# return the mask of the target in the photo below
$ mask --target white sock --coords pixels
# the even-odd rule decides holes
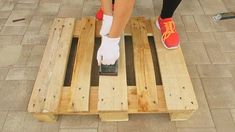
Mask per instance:
[[[105,15],[104,13],[102,24],[100,31],[100,35],[102,36],[107,35],[110,31],[112,24],[113,20],[113,16]]]

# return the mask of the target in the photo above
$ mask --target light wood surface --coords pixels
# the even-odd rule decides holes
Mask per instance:
[[[89,106],[90,86],[91,66],[93,52],[94,48],[95,32],[95,19],[92,17],[87,17],[82,19],[81,23],[84,25],[81,29],[80,37],[79,40],[77,48],[76,60],[75,61],[74,70],[72,78],[71,89],[71,95],[70,106],[69,111],[74,112],[80,112],[89,111]]]
[[[120,56],[118,60],[118,75],[116,76],[100,76],[99,79],[99,88],[98,107],[98,111],[126,111],[128,110],[127,93],[128,89],[127,91],[126,72],[126,68],[125,51],[124,40],[124,36],[122,36],[119,44],[120,46]]]
[[[153,111],[158,109],[158,103],[157,90],[153,64],[151,52],[148,40],[146,27],[145,22],[146,20],[143,18],[135,18],[131,19],[131,27],[133,40],[134,60],[134,64],[136,79],[136,83],[138,98],[139,110],[142,111]]]
[[[159,64],[162,80],[166,101],[168,111],[172,111],[189,110],[189,111],[198,109],[198,104],[195,95],[191,80],[186,65],[183,54],[180,46],[178,49],[170,50],[166,49],[162,44],[160,31],[156,28],[155,19],[151,19],[151,25],[153,30],[155,41],[156,50],[158,55]]]
[[[28,108],[29,113],[30,112],[55,112],[58,110],[58,106],[60,102],[61,93],[61,89],[63,85],[63,82],[66,70],[67,62],[69,54],[71,43],[74,26],[74,23],[75,19],[73,18],[58,18],[56,19],[55,19],[53,24],[50,30],[50,33],[45,51],[40,67],[31,97]]]

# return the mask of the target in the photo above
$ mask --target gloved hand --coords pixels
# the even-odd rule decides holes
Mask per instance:
[[[116,60],[118,59],[120,54],[119,51],[119,45],[120,37],[118,38],[111,38],[107,36],[102,36],[102,40],[101,45],[98,50],[97,55],[98,66],[99,65],[103,64],[104,65],[111,65],[115,64]]]
[[[112,24],[113,20],[113,16],[105,15],[104,13],[103,18],[102,25],[100,31],[100,35],[102,36],[107,35],[110,31]]]

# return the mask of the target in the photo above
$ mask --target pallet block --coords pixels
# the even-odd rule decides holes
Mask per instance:
[[[96,42],[100,41],[99,30],[101,26],[101,21],[96,21],[94,17],[85,17],[80,20],[76,20],[73,18],[56,18],[50,29],[49,37],[40,67],[35,83],[28,107],[28,111],[34,115],[38,120],[51,122],[56,120],[58,115],[99,115],[102,121],[127,121],[129,114],[164,113],[169,113],[172,121],[187,120],[198,109],[198,105],[182,52],[180,48],[173,50],[168,50],[164,48],[161,42],[161,37],[160,33],[155,26],[155,19],[148,20],[143,17],[139,17],[131,18],[127,25],[120,42],[120,54],[118,72],[118,76],[98,76],[96,57],[97,46]],[[92,85],[92,81],[96,78],[97,85]],[[135,82],[130,85],[130,78]],[[150,44],[151,37],[154,44]],[[159,74],[156,74],[158,70]],[[133,44],[128,44],[130,42]]]

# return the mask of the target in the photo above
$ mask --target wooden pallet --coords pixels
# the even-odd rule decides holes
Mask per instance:
[[[99,30],[102,22],[96,21],[94,17],[86,17],[76,21],[74,18],[56,18],[50,30],[49,37],[44,54],[37,77],[28,107],[28,111],[34,115],[39,121],[55,121],[58,115],[99,115],[102,121],[128,121],[128,114],[151,113],[169,113],[172,121],[186,120],[198,109],[198,105],[182,52],[180,48],[173,50],[166,50],[161,43],[161,36],[155,25],[154,19],[148,20],[142,17],[131,18],[121,38],[120,45],[120,54],[118,72],[118,76],[98,76],[98,69],[96,59],[96,52],[99,46],[100,42]]]

